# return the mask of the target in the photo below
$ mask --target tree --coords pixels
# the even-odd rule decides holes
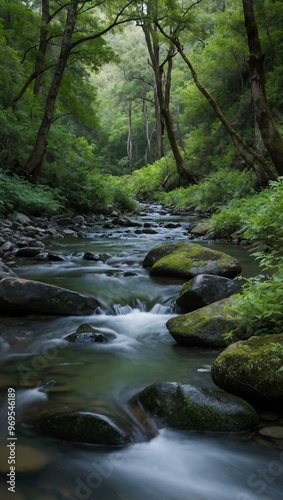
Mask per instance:
[[[130,8],[135,4],[135,0],[108,2],[104,0],[93,3],[86,2],[79,0],[71,0],[70,3],[64,4],[65,22],[61,38],[60,49],[46,97],[44,110],[42,120],[38,130],[34,146],[24,167],[25,174],[31,181],[36,181],[42,166],[46,151],[48,134],[53,120],[56,101],[67,65],[71,55],[78,55],[80,46],[82,46],[81,51],[91,43],[101,38],[112,29],[129,21],[134,15]],[[44,59],[46,48],[46,30],[44,26],[40,39],[44,46],[39,57],[36,58],[36,68],[30,78],[30,82],[38,77],[44,70],[41,64],[39,69],[39,63],[40,57]],[[98,15],[104,7],[107,21],[99,23]],[[48,4],[47,0],[43,0],[43,8],[47,10]],[[44,21],[49,21],[48,13],[45,13],[45,17]],[[94,17],[95,9],[97,10],[97,18]],[[86,26],[82,32],[81,26]],[[62,9],[58,9],[57,12],[61,11]],[[38,81],[36,87],[38,90]]]
[[[155,102],[157,130],[158,150],[161,157],[162,153],[162,138],[164,127],[166,130],[168,139],[176,164],[179,177],[182,183],[191,182],[195,181],[189,174],[184,167],[184,161],[179,148],[174,128],[172,116],[170,110],[170,100],[173,59],[177,53],[173,44],[167,46],[164,56],[161,58],[161,46],[158,33],[157,18],[162,14],[158,12],[158,8],[155,3],[152,6],[148,1],[146,11],[146,16],[142,18],[141,25],[144,33],[150,61],[154,76],[155,94]],[[177,27],[171,24],[169,30],[173,38]]]
[[[275,124],[268,104],[265,86],[264,55],[262,51],[254,10],[253,0],[243,0],[243,9],[249,49],[250,54],[249,59],[249,64],[251,76],[251,90],[254,107],[255,118],[264,143],[279,176],[283,176],[283,140]]]
[[[212,95],[200,81],[197,72],[189,58],[186,54],[182,43],[179,38],[180,34],[186,30],[190,24],[191,20],[190,15],[190,11],[200,0],[182,9],[176,9],[176,4],[173,9],[169,13],[170,22],[174,15],[177,23],[178,23],[176,28],[172,33],[172,30],[168,29],[168,22],[163,26],[160,21],[156,21],[156,25],[164,37],[169,43],[174,45],[191,72],[195,84],[200,91],[207,100],[230,136],[236,149],[249,167],[254,170],[257,176],[259,186],[264,186],[271,179],[275,179],[276,177],[262,155],[253,148],[249,146],[245,140],[241,136],[233,127],[222,111],[217,102]],[[259,163],[259,168],[255,169],[253,161],[255,160]]]

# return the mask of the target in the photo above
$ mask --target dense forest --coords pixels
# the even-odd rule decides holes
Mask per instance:
[[[134,208],[133,197],[157,197],[164,203],[185,207],[192,204],[199,210],[214,210],[234,198],[244,197],[263,188],[283,174],[282,103],[283,58],[282,47],[282,2],[274,0],[249,1],[205,0],[179,2],[155,1],[73,1],[69,3],[47,0],[37,1],[2,0],[0,4],[1,78],[0,112],[1,206],[2,215],[18,207],[30,212],[67,210],[72,211],[103,211],[112,203],[128,209]]]

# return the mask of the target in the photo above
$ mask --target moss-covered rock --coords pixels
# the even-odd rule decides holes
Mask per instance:
[[[114,423],[108,417],[88,412],[82,412],[79,411],[71,413],[58,413],[44,417],[35,424],[36,428],[45,434],[52,437],[80,443],[88,443],[102,445],[123,445],[131,441],[129,434],[121,429]]]
[[[160,426],[165,425],[174,428],[185,430],[209,431],[222,432],[237,432],[249,430],[257,425],[258,421],[258,416],[254,409],[246,402],[234,396],[218,391],[197,388],[190,385],[184,385],[172,382],[155,383],[148,387],[141,392],[138,397],[141,404],[148,410],[160,419]]]
[[[240,285],[238,281],[234,281],[225,277],[206,274],[200,274],[184,284],[176,301],[177,305],[181,308],[183,312],[190,312],[223,299],[229,297],[233,294],[240,292]]]
[[[150,274],[156,276],[166,276],[189,279],[199,274],[209,274],[222,276],[232,278],[240,274],[241,270],[240,263],[234,258],[222,252],[206,248],[197,244],[185,242],[178,242],[163,245],[155,248],[150,251],[145,258],[143,263],[144,267],[151,267]]]
[[[5,277],[0,282],[0,314],[26,315],[31,314],[68,315],[80,315],[91,314],[100,305],[97,299],[56,286],[25,279],[10,277]]]
[[[200,222],[190,230],[191,234],[198,236],[203,236],[210,232],[214,230],[216,223],[212,219],[208,219],[208,220]]]
[[[283,399],[283,371],[279,371],[283,365],[283,332],[282,334],[263,336],[256,336],[252,337],[246,341],[240,341],[231,345],[220,354],[213,364],[212,369],[212,377],[215,384],[226,391],[244,398],[252,403],[263,407],[276,405],[282,409]]]
[[[234,311],[231,310],[232,298],[227,298],[192,312],[175,317],[170,319],[166,325],[171,335],[179,344],[183,345],[201,347],[225,347],[233,341],[226,336],[229,332],[234,331],[233,338],[243,338],[245,334],[245,327],[241,324]]]

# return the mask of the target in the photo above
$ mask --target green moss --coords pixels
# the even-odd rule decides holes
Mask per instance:
[[[241,266],[237,260],[222,252],[209,249],[197,244],[185,242],[164,245],[151,250],[144,260],[144,266],[148,267],[152,266],[150,272],[151,275],[164,276],[170,276],[184,278],[191,278],[199,274],[207,273],[217,275],[229,277],[234,277],[241,272]]]
[[[283,375],[280,369],[283,364],[283,353],[278,352],[275,356],[273,348],[275,342],[283,346],[283,334],[273,335],[259,337],[255,336],[246,341],[237,342],[233,344],[220,354],[213,364],[212,369],[212,377],[215,383],[224,390],[243,397],[252,402],[265,402],[276,403],[283,402]]]
[[[139,396],[141,403],[156,416],[161,419],[161,423],[171,427],[186,430],[213,431],[220,432],[243,431],[251,428],[256,425],[258,421],[258,417],[255,411],[245,402],[228,394],[196,388],[189,385],[182,385],[175,383],[165,382],[167,383],[154,384],[146,388]]]

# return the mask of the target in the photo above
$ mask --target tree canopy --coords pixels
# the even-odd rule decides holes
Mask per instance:
[[[66,3],[62,0],[0,0],[0,167],[3,173],[23,176],[30,181],[43,183],[62,191],[62,196],[73,198],[72,185],[86,198],[95,185],[104,185],[107,174],[123,175],[159,161],[167,165],[159,187],[168,188],[168,174],[175,186],[197,183],[222,168],[252,171],[257,186],[264,186],[268,181],[282,175],[283,143],[282,139],[283,27],[283,6],[280,0],[217,0],[210,2],[203,0],[149,0],[140,2],[135,0],[76,0]]]

